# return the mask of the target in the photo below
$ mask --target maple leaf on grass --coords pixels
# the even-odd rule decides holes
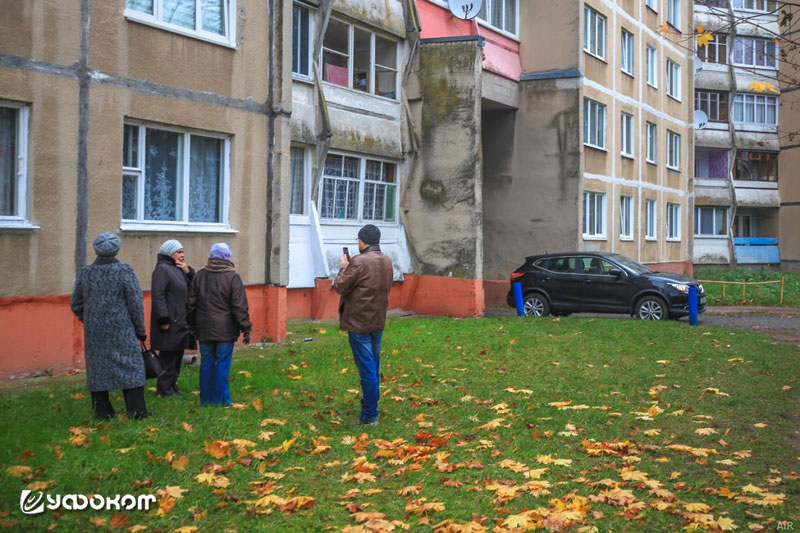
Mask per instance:
[[[206,442],[205,447],[205,451],[210,455],[215,458],[221,458],[225,456],[230,456],[230,446],[228,442],[217,440],[212,442]]]

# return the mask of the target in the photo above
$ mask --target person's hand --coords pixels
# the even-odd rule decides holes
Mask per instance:
[[[243,332],[243,344],[248,345],[250,344],[250,340],[251,334],[250,330]]]
[[[346,268],[349,263],[349,261],[346,255],[342,254],[340,258],[339,264],[340,270]]]
[[[147,337],[146,333],[145,335],[137,335],[138,340],[142,342],[145,342],[147,338]]]
[[[160,325],[161,330],[165,330],[165,331],[169,329],[169,323],[164,324]]]
[[[189,270],[189,266],[184,262],[186,261],[176,261],[176,266],[182,270],[183,272],[188,274]]]

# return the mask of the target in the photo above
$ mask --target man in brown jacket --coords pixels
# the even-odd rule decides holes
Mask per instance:
[[[216,243],[211,248],[207,265],[196,273],[191,283],[187,300],[187,320],[189,327],[195,329],[201,354],[200,377],[200,397],[202,405],[226,406],[231,404],[228,382],[234,344],[242,331],[244,344],[249,344],[252,325],[249,315],[247,298],[244,285],[231,260],[231,250],[226,243]]]
[[[349,332],[349,341],[360,376],[362,389],[362,408],[360,417],[351,425],[374,425],[378,423],[378,410],[380,371],[380,353],[382,333],[384,328],[389,296],[393,278],[393,270],[391,260],[380,251],[380,230],[371,223],[361,228],[358,234],[359,254],[351,258],[345,253],[340,258],[340,269],[334,283],[334,288],[341,296],[339,308],[340,322],[340,329]]]

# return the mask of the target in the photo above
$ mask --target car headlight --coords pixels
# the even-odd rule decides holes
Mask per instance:
[[[704,289],[702,284],[700,284],[699,283],[698,288],[699,293],[704,293]]]
[[[689,290],[689,286],[686,284],[673,283],[669,283],[667,284],[681,292],[687,293]]]

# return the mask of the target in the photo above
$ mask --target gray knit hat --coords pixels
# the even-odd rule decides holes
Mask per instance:
[[[93,240],[93,246],[96,254],[101,257],[113,257],[119,252],[121,245],[120,238],[115,233],[109,232],[102,232]]]
[[[183,249],[183,245],[179,241],[174,239],[171,239],[164,242],[161,246],[158,253],[171,257],[175,253],[180,250]]]

